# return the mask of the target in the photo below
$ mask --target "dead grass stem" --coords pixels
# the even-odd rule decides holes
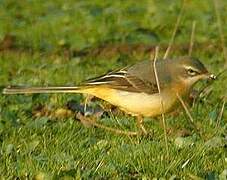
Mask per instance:
[[[162,120],[164,131],[165,142],[166,150],[167,158],[169,157],[169,153],[168,142],[167,136],[166,123],[164,113],[164,109],[163,100],[161,94],[160,85],[157,71],[156,67],[156,63],[158,56],[159,49],[158,45],[155,49],[155,54],[153,59],[151,56],[150,60],[151,58],[151,62],[153,62],[153,67],[156,81],[159,93],[161,106],[162,110]]]

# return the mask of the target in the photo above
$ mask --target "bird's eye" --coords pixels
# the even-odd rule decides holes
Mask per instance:
[[[188,75],[193,76],[197,75],[197,71],[194,70],[190,68],[187,70]]]

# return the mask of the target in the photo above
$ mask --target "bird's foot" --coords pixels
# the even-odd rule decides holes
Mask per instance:
[[[80,113],[78,113],[76,117],[76,118],[80,120],[82,124],[86,127],[90,127],[92,126],[100,128],[111,132],[117,134],[121,134],[129,136],[136,136],[141,134],[140,132],[128,131],[121,130],[114,128],[109,127],[96,122],[94,119],[84,116]]]

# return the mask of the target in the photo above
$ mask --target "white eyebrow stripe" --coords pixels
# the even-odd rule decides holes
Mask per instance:
[[[195,67],[183,65],[184,68],[187,69],[191,69],[196,72],[199,73],[199,70],[194,68]]]

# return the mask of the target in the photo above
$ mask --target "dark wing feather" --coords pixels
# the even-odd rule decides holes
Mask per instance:
[[[138,90],[140,92],[144,92],[149,94],[158,93],[158,88],[156,83],[152,83],[148,81],[143,80],[135,76],[127,75],[129,76],[126,76],[127,81],[128,81],[133,88]]]
[[[92,86],[96,85],[96,86],[100,85],[101,86],[105,86],[120,90],[132,92],[144,92],[150,94],[157,93],[158,91],[157,84],[143,79],[136,76],[128,72],[128,68],[127,68],[117,71],[111,72],[103,76],[96,78],[90,80],[85,83],[86,86]]]

